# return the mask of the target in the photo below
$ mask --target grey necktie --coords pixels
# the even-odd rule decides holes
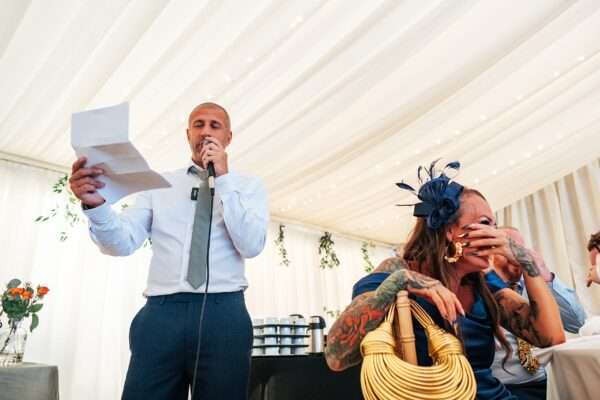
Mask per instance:
[[[210,204],[211,200],[208,186],[206,180],[207,178],[206,171],[198,169],[192,166],[188,172],[198,176],[205,182],[198,187],[192,237],[190,247],[190,253],[187,280],[194,289],[196,289],[206,282],[207,276],[207,247],[209,235]]]

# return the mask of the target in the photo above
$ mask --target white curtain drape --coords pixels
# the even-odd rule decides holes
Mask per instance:
[[[522,199],[498,212],[498,225],[507,225],[516,227],[523,233],[525,240],[543,255],[548,266],[562,281],[575,289],[588,314],[600,314],[600,285],[593,285],[589,289],[584,285],[589,265],[586,246],[590,235],[600,230],[600,161],[596,161],[579,169],[565,177]]]
[[[51,287],[40,315],[40,326],[29,336],[25,360],[59,365],[61,399],[119,399],[129,359],[128,332],[132,317],[144,303],[142,292],[145,286],[148,265],[151,252],[150,248],[143,248],[131,257],[117,258],[101,255],[89,238],[84,223],[69,228],[60,215],[43,223],[34,223],[36,216],[48,214],[60,197],[51,192],[51,186],[62,174],[12,162],[0,161],[0,216],[1,228],[0,289],[14,277]],[[273,242],[278,234],[279,222],[271,222],[266,248],[261,255],[247,262],[247,274],[250,286],[246,293],[246,302],[253,318],[272,316],[281,317],[295,312],[308,316],[316,314],[325,316],[329,326],[336,312],[343,309],[350,301],[352,284],[365,274],[360,241],[333,234],[334,248],[341,263],[338,268],[323,270],[319,268],[318,240],[323,231],[286,223],[285,244],[291,264],[281,267],[277,248]],[[369,249],[374,265],[392,254],[392,249],[384,245]],[[62,243],[59,239],[59,231],[68,231],[69,238]]]

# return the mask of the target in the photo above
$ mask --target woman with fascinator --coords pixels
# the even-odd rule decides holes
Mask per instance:
[[[381,263],[375,271],[357,282],[354,287],[352,302],[331,327],[327,340],[326,357],[329,367],[334,370],[342,370],[361,362],[360,344],[365,335],[380,324],[399,291],[404,290],[425,309],[437,325],[456,335],[463,342],[465,354],[473,369],[476,378],[478,399],[512,399],[516,398],[492,375],[490,367],[494,358],[495,336],[511,355],[510,347],[503,335],[500,326],[538,347],[546,347],[564,342],[565,338],[558,307],[540,275],[536,262],[528,249],[516,243],[501,230],[497,229],[492,210],[483,195],[474,189],[466,188],[451,179],[446,172],[459,170],[460,164],[454,161],[438,172],[435,161],[429,168],[419,168],[419,179],[422,185],[418,192],[404,182],[397,185],[416,194],[421,202],[412,205],[417,221],[401,256],[387,259]],[[522,268],[528,290],[529,302],[508,287],[490,267],[489,259],[496,255],[505,257],[512,263]],[[422,367],[431,365],[425,333],[418,323],[413,322],[418,362]]]

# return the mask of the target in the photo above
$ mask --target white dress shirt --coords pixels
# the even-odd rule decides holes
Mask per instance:
[[[89,220],[90,235],[102,253],[115,256],[128,256],[141,246],[148,237],[152,240],[152,256],[145,295],[150,296],[171,294],[181,292],[204,292],[205,285],[195,289],[186,281],[195,211],[195,201],[191,199],[192,188],[208,184],[196,175],[188,173],[189,167],[196,164],[190,163],[187,167],[163,174],[173,187],[142,192],[137,197],[134,205],[126,208],[118,215],[107,203],[84,211]],[[266,189],[259,178],[242,176],[233,171],[216,178],[209,260],[209,293],[216,293],[244,290],[248,285],[244,272],[244,259],[257,256],[264,248],[269,217]]]

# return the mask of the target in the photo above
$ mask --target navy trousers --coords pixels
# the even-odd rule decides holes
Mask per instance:
[[[520,400],[546,400],[547,379],[544,379],[540,381],[518,384],[506,385],[510,392],[516,396]]]
[[[205,294],[178,293],[171,295],[149,297],[146,304],[136,315],[131,324],[129,337],[131,357],[123,392],[122,400],[187,400],[191,387],[198,340],[198,330],[201,305]],[[201,347],[193,400],[228,400],[247,399],[252,340],[252,324],[245,305],[243,292],[208,294],[202,328]]]

